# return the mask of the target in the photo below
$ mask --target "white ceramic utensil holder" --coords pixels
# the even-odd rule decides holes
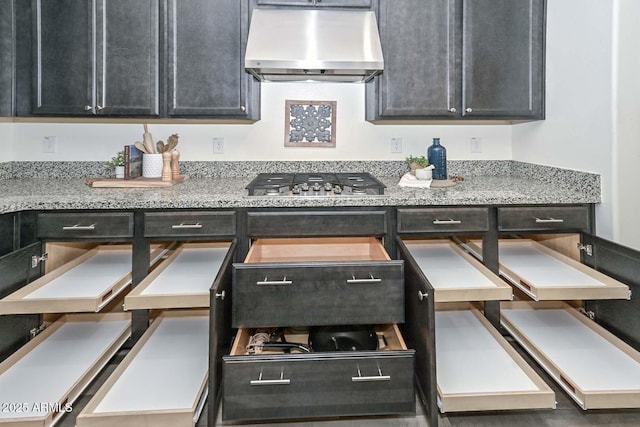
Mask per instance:
[[[155,154],[143,154],[143,160],[142,169],[143,177],[148,178],[160,178],[162,174],[163,162],[162,154],[159,153]]]

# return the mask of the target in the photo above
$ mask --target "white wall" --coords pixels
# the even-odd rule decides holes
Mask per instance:
[[[613,150],[614,140],[612,75],[613,39],[613,2],[597,0],[547,0],[546,78],[546,120],[513,126],[512,147],[514,160],[524,161],[601,174],[603,203],[597,207],[597,234],[606,238],[614,238],[614,197]]]
[[[636,0],[616,0],[617,12],[616,51],[614,51],[615,95],[614,123],[615,129],[613,174],[615,178],[614,199],[616,208],[614,212],[614,236],[616,240],[628,246],[632,246],[640,249],[640,228],[637,221],[640,210],[640,192],[638,188],[640,183],[640,80],[637,75],[640,68],[640,50],[637,45],[640,38],[640,2]]]
[[[12,123],[8,122],[0,122],[0,163],[9,161],[13,160],[13,127]]]
[[[261,120],[253,124],[149,124],[154,139],[166,139],[172,132],[180,135],[181,160],[378,160],[403,159],[410,154],[423,154],[432,137],[440,137],[450,159],[511,159],[511,125],[374,125],[364,120],[364,84],[319,83],[264,83],[262,87],[261,97],[262,103]],[[142,139],[142,121],[138,124],[63,123],[30,123],[18,122],[14,124],[14,160],[105,160],[124,145]],[[286,99],[303,100],[337,100],[336,148],[316,148],[284,147],[284,123],[285,103]],[[58,137],[58,149],[55,154],[42,153],[42,138],[49,135]],[[390,141],[391,137],[401,137],[403,141],[403,154],[390,154]],[[212,137],[225,138],[225,154],[213,154]],[[472,137],[482,137],[482,153],[470,153],[470,141]]]

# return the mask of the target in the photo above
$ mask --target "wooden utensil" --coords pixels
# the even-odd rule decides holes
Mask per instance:
[[[144,146],[147,151],[148,154],[151,154],[156,153],[151,133],[149,133],[147,123],[143,124],[144,129],[143,138],[143,142]]]
[[[179,139],[179,135],[177,134],[173,134],[168,137],[166,151],[171,151],[177,146]]]
[[[144,153],[149,154],[146,149],[146,148],[143,143],[139,141],[135,141],[134,143],[135,147]]]
[[[159,153],[163,153],[164,152],[166,147],[162,140],[158,140],[156,143],[157,152]]]

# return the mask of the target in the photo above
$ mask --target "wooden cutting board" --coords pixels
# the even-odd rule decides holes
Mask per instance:
[[[91,187],[98,188],[154,188],[171,187],[186,180],[188,177],[182,174],[181,176],[170,181],[162,181],[161,178],[149,178],[139,177],[134,179],[126,180],[118,178],[86,178],[84,182]]]

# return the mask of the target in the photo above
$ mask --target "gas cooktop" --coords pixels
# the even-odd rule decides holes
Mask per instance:
[[[261,173],[249,183],[246,188],[249,196],[278,196],[319,197],[352,195],[353,196],[383,195],[386,187],[383,183],[368,173]]]

